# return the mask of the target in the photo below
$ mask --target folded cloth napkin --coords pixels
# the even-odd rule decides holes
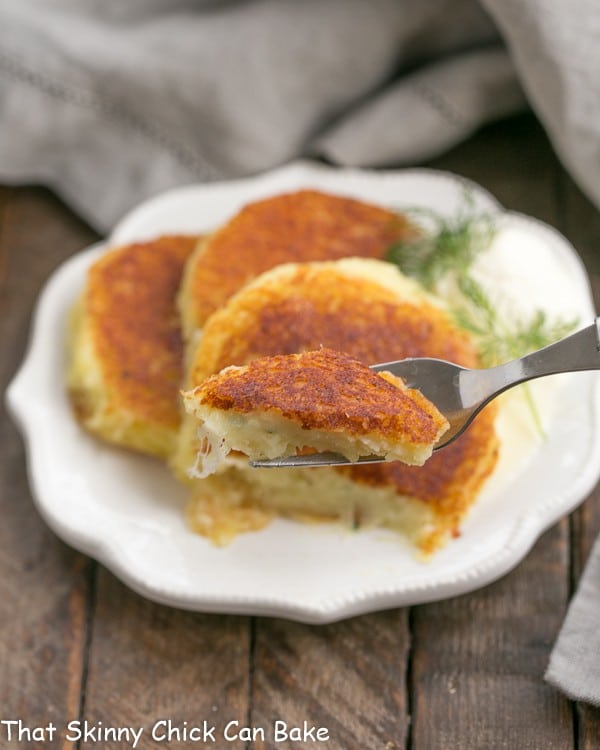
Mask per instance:
[[[301,156],[319,155],[345,165],[412,164],[440,153],[492,118],[510,114],[526,104],[510,59],[489,16],[475,0],[244,0],[129,0],[126,4],[116,0],[5,0],[0,7],[0,181],[40,181],[50,185],[97,228],[107,231],[126,210],[145,198],[173,185],[253,174]]]
[[[600,31],[600,2],[594,0],[482,0],[503,35],[529,101],[544,125],[557,154],[584,192],[600,207]]]
[[[600,29],[600,6],[596,0],[481,0],[489,14],[474,0],[220,0],[30,0],[5,0],[0,7],[0,180],[13,183],[39,181],[50,185],[100,230],[108,230],[127,209],[149,196],[174,185],[239,176],[265,170],[300,156],[317,155],[344,165],[408,165],[433,157],[491,119],[507,115],[525,106],[524,90],[545,125],[559,155],[588,195],[600,202],[600,49],[596,43]]]
[[[553,650],[545,677],[547,681],[564,692],[573,699],[587,702],[600,706],[600,537],[593,548],[577,591],[573,599]]]

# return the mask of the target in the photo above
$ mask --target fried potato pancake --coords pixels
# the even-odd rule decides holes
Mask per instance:
[[[152,241],[132,244],[110,250],[93,265],[88,274],[86,287],[72,314],[70,333],[67,387],[77,418],[86,429],[109,442],[163,458],[168,457],[176,443],[180,420],[178,396],[182,376],[183,348],[176,298],[185,263],[198,242],[198,236],[164,236]]]
[[[201,243],[187,265],[180,297],[180,306],[184,336],[187,341],[203,326],[208,316],[226,302],[228,298],[249,281],[265,271],[282,263],[331,260],[352,256],[381,259],[392,245],[401,239],[415,236],[417,229],[401,214],[351,198],[328,194],[314,190],[302,190],[294,193],[282,194],[248,204],[229,221]]]
[[[393,266],[377,260],[347,259],[334,262],[287,264],[267,272],[241,290],[208,319],[189,369],[189,386],[193,388],[229,365],[244,366],[259,357],[299,353],[325,347],[344,352],[366,364],[429,355],[470,367],[479,365],[477,350],[466,333],[458,329],[440,306]],[[192,496],[188,516],[193,527],[217,543],[225,543],[242,530],[261,527],[277,514],[312,519],[344,519],[348,524],[383,526],[403,531],[425,551],[431,551],[459,530],[460,522],[495,465],[499,444],[494,430],[495,406],[485,409],[461,438],[432,456],[422,468],[397,462],[332,468],[279,470],[249,468],[244,460],[229,457],[227,466],[209,478],[192,481]],[[173,466],[181,477],[193,465],[199,446],[194,418],[185,417]]]
[[[377,373],[364,364],[344,353],[325,348],[303,353],[260,358],[243,367],[231,366],[210,377],[201,385],[183,394],[186,410],[200,421],[206,440],[199,454],[198,477],[206,476],[218,469],[218,459],[233,450],[240,451],[252,459],[269,459],[293,455],[308,448],[339,453],[351,461],[373,455],[421,466],[431,455],[434,445],[448,428],[448,422],[419,391],[407,388],[401,379],[388,372]]]

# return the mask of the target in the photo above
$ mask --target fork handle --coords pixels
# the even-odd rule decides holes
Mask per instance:
[[[525,356],[521,360],[526,379],[562,372],[571,372],[600,369],[600,317],[598,316],[593,324],[561,340],[538,351]]]
[[[469,372],[474,374],[478,371],[465,371],[461,374],[460,389],[464,402],[474,405],[486,402],[506,389],[530,380],[551,374],[589,370],[600,370],[600,317],[597,317],[593,324],[555,343],[521,358],[489,369],[485,385],[476,377],[470,377]]]

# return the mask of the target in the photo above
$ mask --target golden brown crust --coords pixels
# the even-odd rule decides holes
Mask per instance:
[[[355,482],[373,486],[393,486],[400,495],[406,495],[420,499],[434,509],[443,526],[439,531],[448,531],[454,535],[458,534],[461,519],[472,503],[484,481],[494,469],[498,456],[499,444],[494,427],[496,408],[491,404],[477,417],[467,431],[448,446],[434,453],[424,466],[412,466],[399,462],[343,467],[338,470],[349,474]],[[437,546],[436,539],[431,539],[432,549]]]
[[[231,364],[243,365],[258,357],[298,353],[322,346],[345,352],[365,363],[372,364],[409,357],[434,356],[471,367],[477,362],[477,354],[467,335],[457,330],[443,311],[426,302],[401,301],[396,293],[369,279],[350,278],[333,264],[306,264],[291,267],[286,277],[248,287],[227,306],[213,315],[205,326],[200,349],[190,365],[191,387],[199,385],[205,378]],[[389,265],[389,274],[397,272]]]
[[[478,366],[478,353],[467,334],[457,329],[444,311],[429,302],[401,301],[395,293],[369,279],[348,276],[334,264],[314,263],[277,269],[233,297],[225,308],[215,313],[206,324],[200,346],[191,365],[192,386],[202,383],[205,378],[229,365],[243,365],[258,357],[306,351],[323,346],[342,351],[366,364],[411,357],[429,356],[447,360],[469,367]],[[399,462],[337,468],[350,475],[354,481],[375,487],[394,487],[399,497],[406,495],[417,498],[431,506],[440,520],[436,534],[457,533],[460,520],[496,463],[499,445],[494,429],[495,407],[488,406],[465,434],[447,448],[435,453],[423,467],[407,466]],[[431,547],[436,546],[435,533],[430,536]],[[397,272],[390,265],[389,274]]]
[[[111,250],[90,269],[83,305],[84,325],[102,374],[102,386],[106,393],[112,412],[124,411],[143,425],[159,425],[176,430],[180,420],[177,395],[182,375],[183,347],[175,301],[184,265],[199,238],[190,236],[164,236],[152,241],[133,244]],[[80,413],[82,401],[75,392],[74,399]]]
[[[263,272],[282,263],[330,260],[351,256],[357,256],[381,259],[392,244],[402,238],[415,235],[416,230],[405,217],[380,207],[349,198],[326,194],[313,190],[303,190],[295,193],[279,195],[249,204],[201,245],[189,263],[186,272],[184,305],[187,309],[187,335],[204,324],[208,316],[246,283]]]
[[[244,413],[273,411],[297,423],[305,430],[323,430],[329,432],[342,432],[350,437],[375,433],[379,436],[413,445],[430,444],[435,442],[446,423],[435,407],[415,391],[405,388],[399,379],[387,379],[356,359],[342,352],[323,348],[298,354],[258,358],[244,368],[227,368],[220,373],[207,379],[194,393],[194,400],[203,405],[220,410]]]

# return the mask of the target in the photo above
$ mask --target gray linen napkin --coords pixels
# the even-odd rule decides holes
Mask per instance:
[[[593,548],[577,591],[573,599],[553,650],[545,677],[547,681],[567,694],[570,698],[600,705],[600,537]]]
[[[529,102],[544,125],[558,156],[582,189],[600,209],[600,3],[595,0],[481,0],[493,17],[507,44]]]
[[[300,156],[319,153],[346,164],[409,163],[434,156],[492,118],[509,114],[526,104],[509,58],[489,17],[474,0],[259,0],[200,3],[196,0],[103,0],[4,0],[0,5],[0,180],[18,182],[37,180],[49,184],[100,230],[108,230],[125,211],[147,197],[174,185],[240,176],[268,169]]]
[[[510,114],[525,104],[519,80],[565,164],[585,191],[600,204],[600,18],[598,0],[482,0],[489,17],[476,0],[203,0],[27,0],[0,1],[0,180],[17,183],[39,181],[50,185],[100,230],[108,230],[125,211],[147,197],[174,185],[254,174],[303,155],[321,155],[341,164],[378,165],[410,164],[433,157],[491,119]],[[501,45],[498,29],[508,44],[509,52]]]

